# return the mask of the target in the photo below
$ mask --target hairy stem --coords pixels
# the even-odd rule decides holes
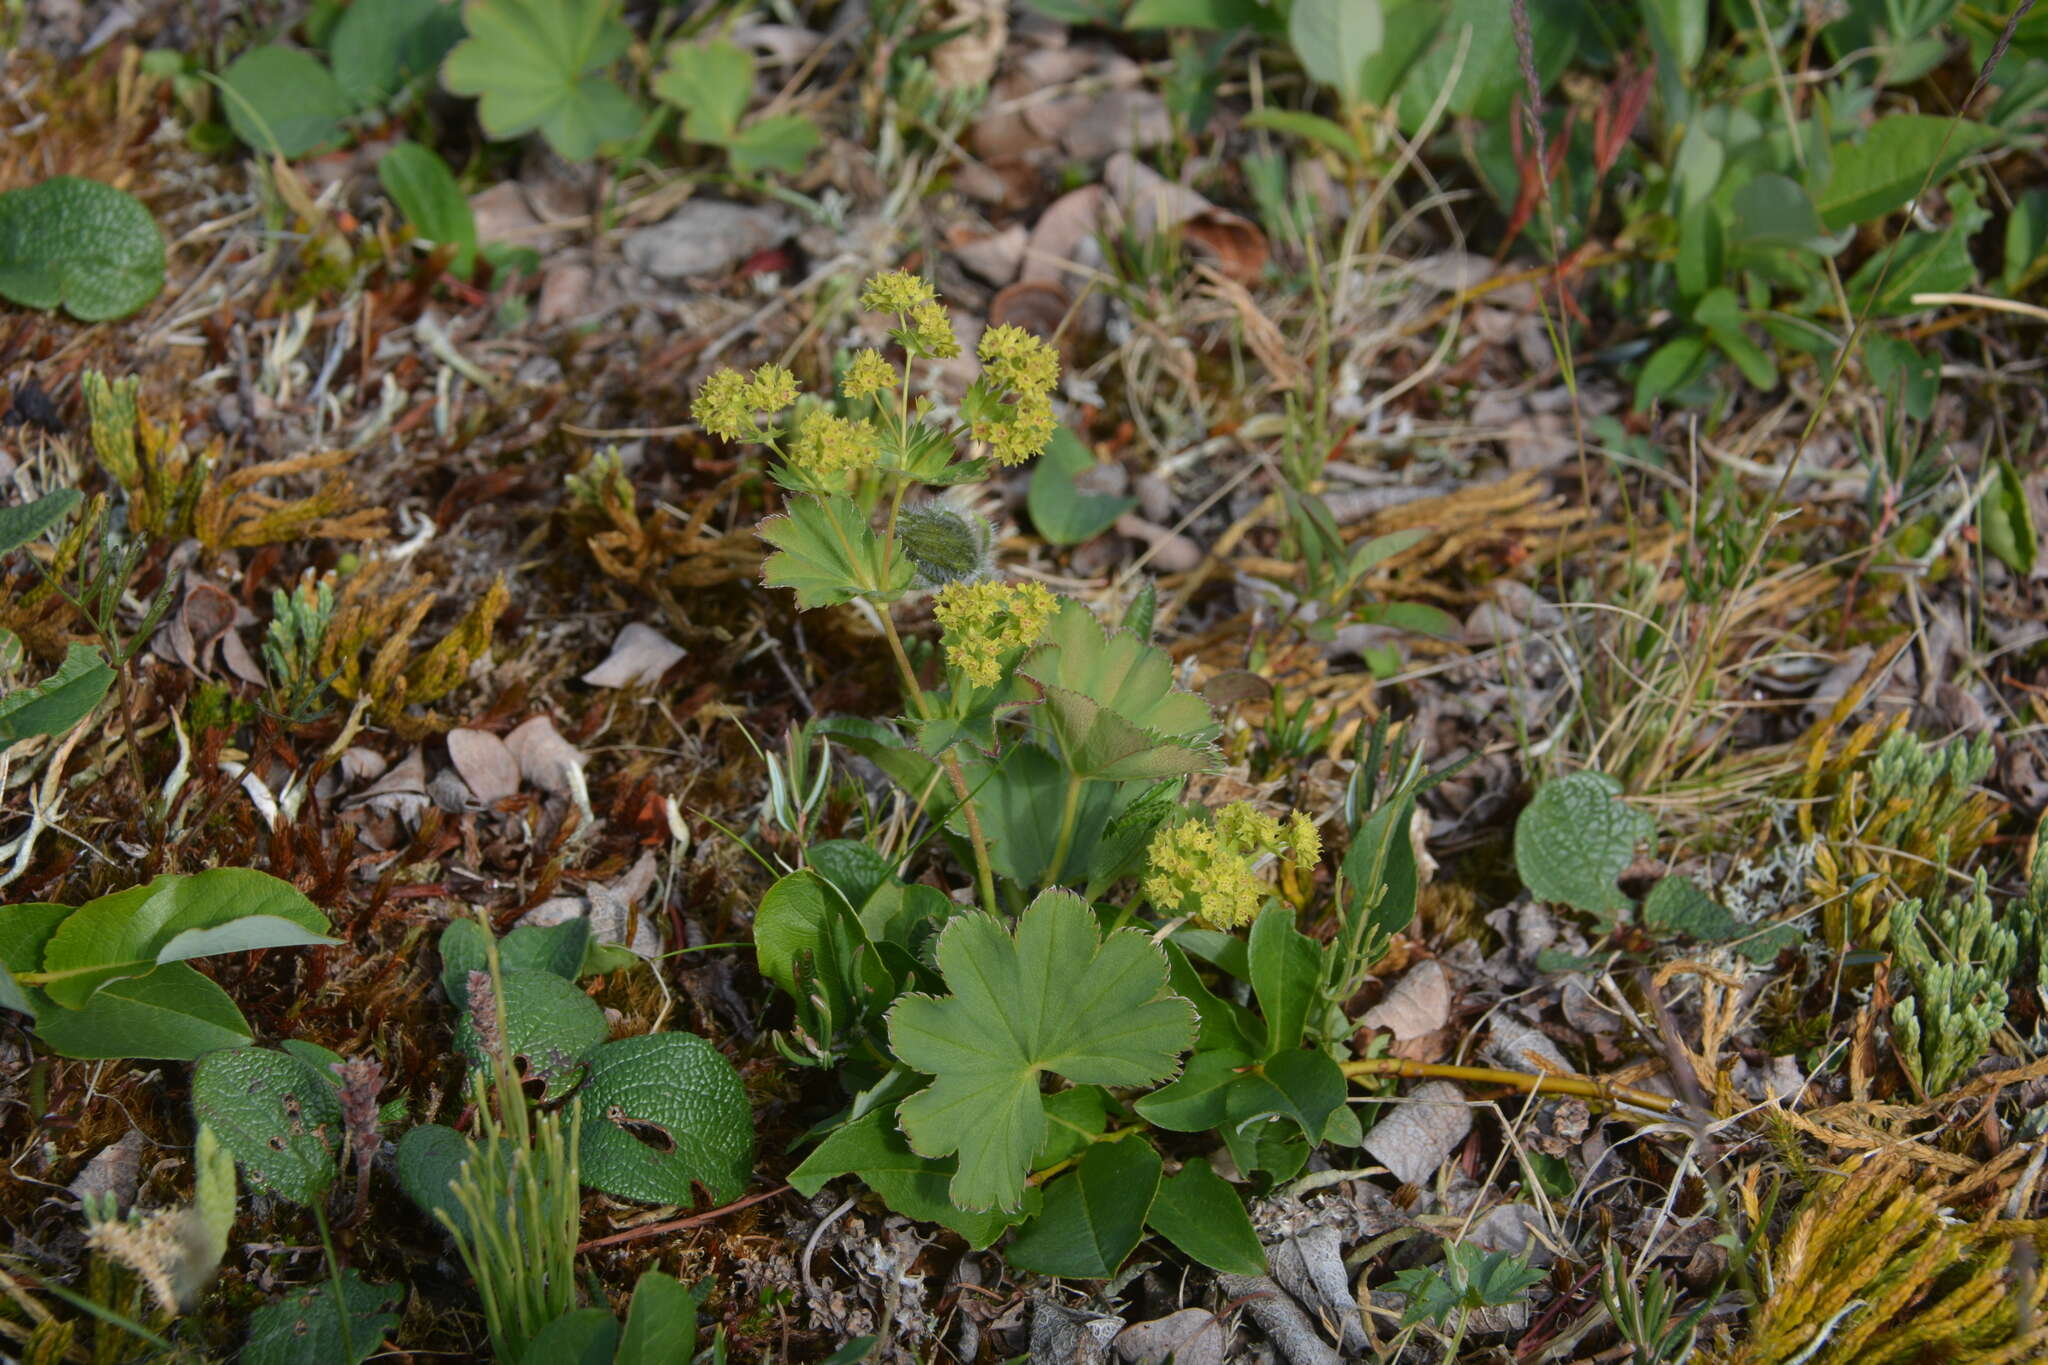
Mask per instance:
[[[1054,849],[1045,878],[1047,885],[1056,884],[1064,868],[1076,827],[1079,801],[1083,786],[1083,777],[1070,773],[1066,785],[1060,822]]]
[[[979,897],[985,911],[991,915],[998,914],[991,862],[978,813],[958,759],[949,751],[939,760],[964,817],[974,861]],[[889,611],[883,605],[877,612],[913,710],[920,719],[929,719],[930,704],[916,678],[915,673]]]

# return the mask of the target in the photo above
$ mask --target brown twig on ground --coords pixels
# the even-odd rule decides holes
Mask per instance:
[[[1405,1079],[1438,1079],[1508,1086],[1531,1093],[1548,1092],[1601,1101],[1616,1108],[1629,1105],[1673,1116],[1681,1112],[1680,1102],[1672,1097],[1587,1076],[1519,1072],[1501,1069],[1418,1062],[1402,1058],[1390,1057],[1365,1059],[1343,1064],[1340,1069],[1349,1078],[1388,1076]]]
[[[785,1184],[773,1189],[755,1194],[703,1212],[668,1221],[647,1224],[581,1243],[576,1249],[579,1253],[696,1227],[791,1191],[792,1187]]]

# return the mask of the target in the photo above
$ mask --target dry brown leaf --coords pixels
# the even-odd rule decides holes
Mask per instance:
[[[529,719],[506,736],[504,742],[516,759],[522,776],[537,787],[552,795],[571,795],[577,790],[571,772],[580,772],[586,761],[583,754],[559,734],[549,717],[542,715]]]
[[[1405,1184],[1418,1185],[1428,1180],[1471,1131],[1471,1115],[1460,1088],[1447,1081],[1429,1081],[1418,1086],[1377,1121],[1365,1137],[1364,1149]]]
[[[1391,1030],[1397,1040],[1416,1039],[1440,1029],[1449,1021],[1451,998],[1448,976],[1441,962],[1435,959],[1426,959],[1408,971],[1381,1002],[1366,1011],[1361,1020],[1366,1026]]]
[[[1013,224],[999,232],[983,233],[962,225],[953,226],[946,235],[948,249],[969,271],[998,287],[1014,280],[1023,261],[1029,234],[1021,224]]]
[[[658,682],[664,673],[684,656],[686,651],[649,626],[635,621],[625,626],[614,640],[611,652],[606,660],[582,675],[582,681],[589,685],[608,688],[622,688],[635,685],[650,686]]]
[[[1083,186],[1048,204],[1031,230],[1018,279],[1061,283],[1082,277],[1102,263],[1096,237],[1101,228],[1109,193],[1101,184]]]
[[[520,783],[520,764],[503,739],[487,731],[458,728],[450,731],[445,737],[451,760],[457,773],[478,801],[489,806],[517,794]]]
[[[1118,1334],[1112,1344],[1118,1358],[1130,1365],[1162,1365],[1170,1359],[1176,1365],[1222,1365],[1227,1334],[1221,1319],[1206,1309],[1187,1308],[1158,1319],[1131,1325]]]

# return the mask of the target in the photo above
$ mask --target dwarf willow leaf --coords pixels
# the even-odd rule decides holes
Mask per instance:
[[[1069,598],[1046,630],[1046,643],[1030,656],[1022,670],[1044,692],[1047,719],[1059,740],[1065,765],[1075,774],[1097,780],[1158,779],[1204,771],[1214,765],[1214,723],[1206,701],[1173,685],[1170,657],[1129,631],[1108,632],[1084,604]]]
[[[89,715],[105,695],[116,675],[96,650],[86,645],[71,643],[57,671],[44,681],[0,695],[0,749],[29,736],[65,734]]]
[[[702,1185],[716,1202],[735,1199],[751,1174],[754,1145],[753,1125],[744,1087],[731,1063],[703,1037],[676,1032],[637,1036],[608,1043],[590,1056],[588,1076],[582,1089],[583,1121],[579,1159],[584,1182],[611,1195],[651,1203],[689,1204],[695,1199],[694,1185]]]
[[[146,208],[134,196],[100,182],[60,175],[28,187],[0,193],[0,296],[25,306],[44,309],[62,307],[76,319],[90,322],[124,317],[145,307],[163,287],[166,256],[165,241]]]
[[[1525,887],[1539,900],[1570,905],[1610,921],[1630,903],[1614,883],[1633,860],[1638,846],[1654,838],[1655,826],[1649,814],[1618,799],[1622,784],[1603,773],[1584,771],[1546,782],[1517,820],[1514,839],[1515,859]]]
[[[1096,1144],[1080,1161],[1076,1170],[1052,1183],[1046,1191],[1044,1211],[1010,1242],[1005,1258],[1017,1268],[1044,1274],[1096,1279],[1112,1275],[1140,1241],[1160,1183],[1162,1163],[1157,1153],[1141,1138]]]
[[[251,869],[221,868],[190,875],[166,874],[143,886],[101,897],[75,910],[54,933],[44,951],[42,987],[53,1000],[69,1009],[83,1008],[93,993],[112,981],[142,976],[164,964],[216,953],[282,946],[331,944],[326,917],[291,884]]]
[[[4,554],[36,539],[65,518],[82,501],[82,494],[74,488],[61,488],[17,506],[0,508],[0,554]]]
[[[1046,1121],[1040,1078],[1051,1072],[1078,1084],[1141,1085],[1169,1077],[1194,1036],[1194,1008],[1168,990],[1165,955],[1139,930],[1120,930],[1103,939],[1088,903],[1069,893],[1048,890],[1021,914],[1014,937],[995,918],[975,913],[956,920],[941,933],[936,958],[951,997],[908,996],[895,1004],[888,1017],[891,1050],[905,1064],[935,1077],[932,1084],[903,1102],[898,1116],[912,1148],[924,1156],[960,1158],[949,1192],[963,1210],[1019,1209],[1028,1165],[1043,1143]]]
[[[893,600],[911,585],[914,569],[909,556],[897,556],[884,566],[884,547],[854,503],[846,497],[802,495],[789,500],[787,514],[763,520],[756,533],[777,550],[764,562],[764,585],[794,589],[799,608],[808,609],[843,603],[864,595],[879,602]]]
[[[207,1054],[194,1069],[191,1098],[196,1119],[214,1130],[220,1142],[241,1165],[250,1182],[302,1205],[312,1205],[335,1179],[342,1120],[336,1089],[307,1062],[280,1052],[251,1048],[232,1048]]]
[[[1231,1185],[1216,1174],[1207,1161],[1197,1159],[1161,1183],[1147,1216],[1147,1225],[1192,1259],[1214,1270],[1238,1275],[1264,1275],[1269,1271],[1265,1251],[1247,1215],[1243,1199]]]
[[[36,1010],[36,1033],[55,1053],[77,1059],[134,1059],[193,1060],[217,1049],[246,1046],[251,1040],[249,1029],[236,1005],[218,985],[185,963],[171,963],[140,977],[112,982],[93,994],[83,1009],[74,1010],[51,1003]]]
[[[1085,490],[1076,480],[1097,465],[1096,458],[1069,428],[1057,427],[1046,449],[1033,468],[1028,487],[1027,505],[1033,525],[1047,541],[1059,545],[1079,544],[1108,529],[1121,516],[1137,506],[1137,498]]]
[[[569,161],[588,161],[603,142],[625,138],[634,132],[641,116],[631,97],[601,70],[627,52],[633,35],[619,15],[617,0],[469,0],[461,12],[468,36],[450,51],[442,67],[442,81],[451,93],[480,98],[478,118],[491,138],[505,141],[538,129],[558,155]]]

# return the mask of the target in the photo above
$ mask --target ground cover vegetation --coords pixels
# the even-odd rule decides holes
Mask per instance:
[[[6,0],[0,225],[0,1353],[20,1361],[989,1362],[2020,1362],[2048,1356],[2048,583],[2041,335],[2048,318],[2048,19],[1954,0],[311,0]]]

